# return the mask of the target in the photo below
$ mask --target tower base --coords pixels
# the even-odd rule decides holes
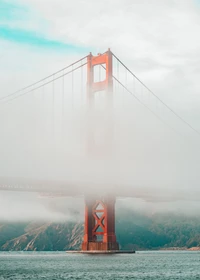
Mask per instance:
[[[96,254],[94,255],[100,254],[104,254],[102,255],[109,254],[133,254],[136,252],[133,250],[113,250],[107,251],[109,250],[104,251],[100,251],[99,250],[95,251],[66,251],[66,253],[75,254]]]
[[[119,250],[119,244],[116,242],[94,242],[90,241],[92,242],[83,242],[82,245],[82,251],[109,251],[113,250],[115,251]]]
[[[116,240],[115,229],[115,198],[112,196],[105,196],[107,197],[102,197],[94,199],[94,197],[87,197],[85,200],[85,225],[84,236],[82,246],[82,251],[115,251],[119,250],[119,245]]]

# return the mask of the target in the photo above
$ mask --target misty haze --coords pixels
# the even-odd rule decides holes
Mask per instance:
[[[200,4],[199,0],[132,1],[128,0],[110,1],[89,1],[35,0],[1,0],[0,5],[0,54],[1,66],[0,105],[0,279],[11,279],[5,257],[9,256],[9,251],[40,251],[38,257],[42,263],[49,253],[49,262],[43,267],[46,279],[75,279],[79,271],[81,279],[94,278],[100,259],[106,266],[104,279],[147,279],[162,266],[160,253],[166,265],[162,278],[157,273],[154,279],[193,279],[200,277],[197,267],[200,247],[200,147],[200,117],[199,54]],[[21,256],[14,253],[10,254],[9,266],[13,257],[18,256],[18,266],[26,266],[26,256],[34,266],[34,273],[27,268],[24,276],[15,271],[13,279],[28,279],[23,277],[36,275],[39,280],[42,274],[31,252]],[[120,267],[118,272],[109,275],[110,266],[116,266],[112,255],[117,253],[116,264],[121,261],[121,254],[125,254],[127,269]],[[92,260],[94,270],[90,271],[87,254],[98,254],[99,260]],[[144,278],[139,274],[140,256],[146,268]],[[59,277],[48,271],[54,265],[60,269]],[[56,262],[50,251],[57,251],[60,264]],[[65,269],[65,261],[73,267],[71,272]],[[103,259],[104,254],[110,254],[107,265]],[[184,252],[182,259],[176,251]],[[153,260],[152,269],[147,265]],[[180,267],[173,264],[179,262]]]

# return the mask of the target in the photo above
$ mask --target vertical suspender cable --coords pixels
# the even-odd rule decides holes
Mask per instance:
[[[65,89],[65,81],[64,70],[63,70],[62,85],[62,111],[61,124],[62,128],[61,126],[61,136],[63,140],[64,134],[64,121],[65,111],[64,113],[65,105],[65,97],[64,99],[65,95],[64,97]]]
[[[125,84],[127,88],[127,70],[125,68]]]
[[[54,84],[54,76],[53,74],[52,89],[52,132],[53,140],[56,140],[54,139],[55,135],[53,134],[55,134],[54,127],[55,110],[55,99]]]
[[[82,107],[83,99],[83,67],[82,64],[83,66],[83,61],[81,61],[81,105]]]
[[[119,61],[117,59],[117,78],[119,81]],[[119,89],[119,85],[118,83],[118,87]]]
[[[42,119],[43,129],[45,132],[45,119],[46,121],[45,116],[45,110],[46,112],[45,107],[45,89],[43,85],[42,90]]]
[[[101,65],[99,65],[99,83],[101,80]]]
[[[73,64],[72,66],[72,109],[74,106],[74,83],[73,70]]]
[[[45,93],[44,84],[42,87],[42,96],[43,108],[44,110],[45,97]]]

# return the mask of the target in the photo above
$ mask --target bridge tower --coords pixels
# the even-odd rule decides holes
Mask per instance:
[[[115,229],[115,196],[111,195],[107,195],[102,197],[96,196],[98,197],[85,197],[85,213],[84,236],[82,246],[82,251],[115,251],[119,250],[119,246],[116,240]],[[101,91],[105,90],[107,97],[108,105],[112,104],[113,82],[113,74],[112,57],[112,53],[109,48],[106,53],[94,56],[90,53],[87,58],[87,94],[89,109],[93,109],[94,105],[95,93]],[[106,74],[105,80],[96,82],[94,80],[94,67],[101,64],[105,68]],[[90,152],[95,150],[94,131],[95,127],[91,128],[90,126],[88,133],[88,144]],[[105,128],[104,128],[109,136],[108,142],[109,141],[111,145],[110,139],[112,138],[112,126],[108,123]]]

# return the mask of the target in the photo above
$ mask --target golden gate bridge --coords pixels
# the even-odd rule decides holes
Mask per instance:
[[[72,146],[75,151],[75,155],[85,153],[86,157],[109,158],[112,152],[115,136],[115,126],[114,115],[120,113],[120,107],[129,108],[130,99],[125,99],[125,93],[132,97],[150,114],[169,129],[177,132],[173,125],[169,124],[167,119],[158,114],[150,104],[153,100],[159,103],[168,113],[173,115],[182,124],[197,134],[200,133],[173,110],[152,91],[109,49],[104,53],[95,56],[91,53],[60,70],[30,85],[10,94],[0,98],[2,114],[12,109],[17,119],[22,110],[28,124],[22,121],[23,131],[29,130],[30,123],[34,124],[35,118],[37,124],[33,128],[39,141],[44,141],[43,145],[49,146],[56,153],[62,152],[63,145],[68,146],[68,155]],[[0,178],[0,191],[23,191],[58,194],[62,196],[85,196],[85,229],[82,247],[82,251],[118,251],[119,247],[115,233],[115,198],[121,196],[126,197],[130,196],[142,198],[149,200],[175,200],[181,197],[175,190],[169,194],[163,190],[161,195],[156,188],[153,194],[145,186],[134,183],[128,186],[125,182],[106,185],[102,182],[92,182],[75,179],[63,180],[50,180],[5,176]],[[138,92],[149,96],[148,102],[141,98]],[[193,194],[187,199],[196,200],[198,196]],[[68,125],[69,129],[67,135],[64,127]],[[75,138],[70,138],[75,129]],[[20,135],[19,141],[24,137]],[[182,194],[184,199],[186,195]],[[41,137],[45,134],[44,139]]]

